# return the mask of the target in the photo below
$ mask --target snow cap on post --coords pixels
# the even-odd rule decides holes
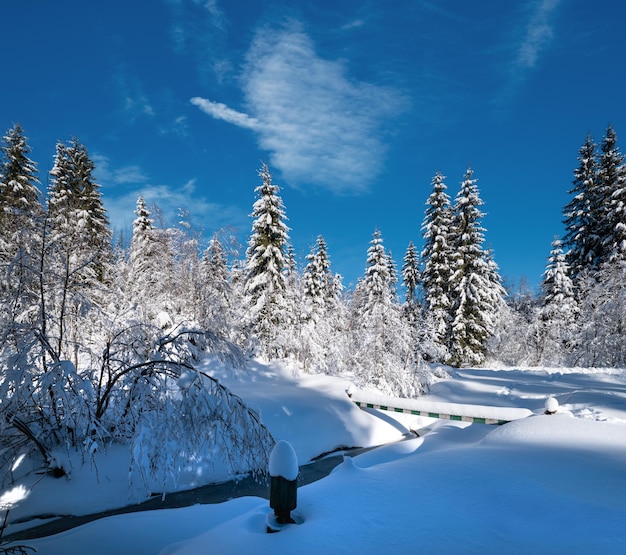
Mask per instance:
[[[291,481],[296,480],[299,472],[298,462],[296,454],[293,448],[289,442],[282,440],[276,443],[270,455],[269,462],[269,472],[271,477],[281,477]]]
[[[551,396],[546,399],[545,404],[545,414],[551,415],[556,413],[558,409],[559,405],[557,399]]]

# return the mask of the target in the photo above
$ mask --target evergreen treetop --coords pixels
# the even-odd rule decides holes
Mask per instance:
[[[598,218],[604,209],[598,204],[601,197],[598,193],[597,176],[597,163],[596,146],[589,133],[578,154],[579,165],[574,174],[573,187],[569,192],[572,198],[564,210],[566,232],[563,242],[567,250],[567,259],[571,277],[575,280],[584,270],[596,270],[601,256],[602,243],[598,232],[600,225]]]
[[[620,151],[617,145],[617,136],[615,131],[610,125],[606,132],[601,148],[601,153],[598,166],[598,186],[601,196],[598,202],[601,204],[601,212],[599,216],[601,224],[599,234],[602,239],[602,254],[600,265],[611,259],[622,256],[624,252],[626,233],[626,220],[624,210],[624,202],[626,198],[626,165],[624,161],[624,156]]]
[[[455,198],[452,243],[455,252],[451,258],[453,269],[450,279],[450,298],[451,298],[448,345],[452,363],[456,365],[482,363],[487,351],[487,341],[492,333],[499,304],[501,288],[499,276],[491,263],[491,255],[483,250],[484,229],[481,225],[481,220],[484,215],[479,208],[482,204],[472,169],[468,168],[458,193]]]
[[[50,172],[51,178],[48,194],[48,211],[52,224],[53,236],[65,243],[64,249],[68,254],[72,248],[72,244],[81,244],[85,246],[83,262],[90,258],[89,265],[94,269],[100,281],[104,280],[108,265],[113,261],[112,235],[106,211],[103,204],[100,189],[93,175],[95,166],[84,145],[75,138],[67,145],[57,142],[54,166]]]
[[[33,220],[41,216],[43,212],[43,207],[41,203],[41,193],[38,187],[40,182],[37,176],[37,166],[29,157],[31,150],[20,124],[15,124],[3,138],[3,142],[0,152],[0,229],[5,237],[26,227],[26,231],[32,230]]]
[[[263,183],[255,188],[256,198],[251,215],[254,219],[246,256],[246,272],[244,286],[244,295],[250,308],[248,316],[248,324],[251,330],[259,339],[266,354],[275,353],[280,324],[292,317],[286,313],[286,283],[284,271],[286,267],[286,253],[288,237],[288,228],[285,223],[286,218],[283,203],[279,193],[279,187],[272,182],[272,177],[265,163],[258,173]]]
[[[444,181],[445,177],[438,171],[432,180],[432,191],[426,202],[427,206],[424,219],[421,227],[424,240],[424,244],[421,256],[422,274],[422,285],[425,301],[432,315],[436,332],[442,341],[446,332],[448,311],[450,306],[449,287],[452,269],[451,258],[453,250],[452,237],[453,214],[450,198],[447,193],[447,187]]]
[[[412,241],[410,241],[403,260],[403,265],[401,270],[402,274],[402,283],[406,290],[405,299],[406,304],[413,306],[417,304],[417,291],[420,283],[419,262],[416,248]]]

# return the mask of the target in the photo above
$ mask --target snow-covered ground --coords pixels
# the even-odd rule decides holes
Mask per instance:
[[[582,369],[495,370],[458,370],[451,379],[435,384],[425,402],[529,409],[533,415],[499,426],[438,419],[358,408],[346,395],[350,382],[323,376],[307,376],[296,380],[282,367],[257,364],[236,378],[217,366],[207,368],[258,411],[276,439],[291,443],[301,465],[320,454],[341,447],[389,444],[354,457],[347,457],[327,478],[299,488],[296,515],[301,524],[289,525],[279,533],[266,534],[266,519],[271,510],[265,498],[245,497],[218,504],[129,514],[105,518],[53,536],[20,542],[36,548],[38,554],[134,554],[193,555],[203,553],[424,553],[435,554],[480,553],[620,554],[626,552],[626,371]],[[71,479],[41,478],[10,514],[12,520],[38,514],[83,514],[126,504],[133,494],[128,485],[128,454],[109,448],[95,469],[75,463]],[[556,415],[543,415],[547,397],[554,396],[560,405]],[[419,437],[398,442],[410,430],[419,431]],[[26,523],[9,526],[7,533],[26,527]]]

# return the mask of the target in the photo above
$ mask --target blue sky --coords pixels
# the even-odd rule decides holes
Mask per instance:
[[[342,274],[347,286],[364,273],[367,247],[377,227],[399,268],[409,240],[421,245],[421,224],[434,173],[444,173],[450,197],[454,197],[468,164],[473,168],[484,203],[486,238],[505,281],[539,283],[554,236],[563,234],[562,209],[567,201],[578,150],[588,132],[600,143],[609,122],[626,141],[625,3],[620,0],[467,1],[463,0],[325,1],[164,0],[54,1],[5,2],[0,28],[4,46],[0,124],[2,133],[19,121],[28,136],[44,185],[57,142],[77,136],[93,156],[109,216],[116,229],[130,226],[138,193],[158,204],[173,225],[179,207],[189,211],[195,226],[209,235],[226,225],[235,228],[241,244],[247,242],[258,167],[266,160],[281,191],[296,252],[302,260],[320,233],[327,242],[333,270]]]

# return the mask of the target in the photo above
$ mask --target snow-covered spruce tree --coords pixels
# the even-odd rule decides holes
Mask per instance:
[[[164,326],[171,318],[174,311],[172,305],[178,292],[176,281],[173,247],[170,235],[166,229],[155,227],[151,211],[147,208],[143,196],[138,196],[135,213],[137,218],[133,221],[133,229],[129,253],[129,278],[126,291],[130,301],[136,308],[138,317],[148,322]]]
[[[17,123],[4,135],[0,155],[0,303],[3,329],[10,327],[12,322],[32,322],[37,316],[39,262],[44,210],[42,204],[36,165],[29,157],[30,149],[21,127]]]
[[[626,262],[620,258],[603,265],[593,277],[588,276],[580,281],[578,294],[580,310],[577,329],[578,335],[575,342],[572,364],[578,366],[623,367],[626,363],[626,314],[624,310],[626,303]]]
[[[398,281],[398,274],[396,264],[393,258],[393,255],[391,251],[388,251],[387,256],[388,267],[389,275],[389,281],[390,289],[393,301],[397,303],[398,301],[397,289]]]
[[[179,209],[178,214],[178,221],[176,226],[168,229],[168,233],[174,254],[175,271],[174,292],[175,297],[172,309],[177,318],[193,322],[197,325],[201,313],[199,304],[202,296],[200,244],[201,233],[195,229],[187,210]]]
[[[133,289],[155,292],[157,284],[158,269],[161,246],[157,241],[153,231],[153,223],[150,212],[146,206],[144,198],[140,195],[137,199],[135,213],[136,217],[133,222],[132,233],[129,255],[129,261],[132,269],[130,284]]]
[[[414,339],[416,361],[422,361],[433,362],[443,360],[445,356],[445,350],[437,337],[434,321],[430,313],[418,297],[421,280],[418,255],[415,246],[412,241],[408,245],[403,262],[402,271],[402,282],[405,289],[405,300],[402,308],[404,317],[411,327]]]
[[[285,287],[283,299],[284,305],[283,318],[278,329],[280,333],[276,336],[275,345],[275,350],[284,359],[291,363],[294,374],[298,374],[301,359],[303,324],[303,294],[301,274],[296,257],[295,250],[291,244],[287,242],[284,272],[284,279]]]
[[[20,331],[20,338],[10,345],[4,342],[0,357],[5,378],[0,385],[0,395],[10,429],[2,430],[1,434],[12,446],[11,430],[21,432],[21,438],[36,446],[50,465],[55,465],[53,453],[55,449],[80,445],[96,431],[91,403],[93,359],[98,357],[105,328],[102,324],[103,308],[106,301],[106,284],[109,280],[112,251],[106,213],[102,205],[99,190],[92,176],[93,164],[83,146],[75,140],[70,146],[58,145],[49,191],[48,214],[43,226],[41,246],[38,253],[38,318]]]
[[[441,173],[437,172],[432,181],[433,190],[426,203],[427,207],[422,225],[424,244],[421,256],[422,272],[422,286],[426,308],[432,321],[437,340],[443,346],[447,345],[449,335],[451,298],[449,290],[452,272],[452,250],[451,237],[453,221],[453,216],[450,198],[446,192],[447,188],[444,182],[444,177]]]
[[[328,257],[326,242],[320,234],[317,238],[315,245],[306,257],[307,263],[303,272],[303,288],[305,299],[307,306],[307,318],[316,321],[324,312],[328,295],[334,293],[333,289],[332,276],[330,269],[330,261]]]
[[[417,249],[411,240],[406,250],[401,271],[402,273],[402,283],[405,288],[405,312],[411,320],[417,315],[418,307],[418,288],[421,282],[421,278],[419,270],[419,263]]]
[[[37,221],[42,215],[43,211],[36,164],[28,157],[31,151],[21,126],[17,123],[4,135],[0,153],[0,237],[3,242],[8,240],[12,242],[16,233],[20,233],[20,241],[27,239],[29,234],[36,233],[38,229]],[[12,245],[14,249],[18,246]]]
[[[48,193],[48,224],[46,232],[45,271],[44,289],[46,293],[45,307],[47,334],[51,337],[57,356],[61,359],[70,359],[78,368],[78,354],[81,348],[88,348],[85,342],[86,336],[95,339],[95,335],[83,333],[92,323],[88,316],[94,316],[98,306],[102,305],[107,283],[110,279],[111,264],[113,260],[112,235],[98,185],[93,176],[94,164],[83,145],[75,138],[69,145],[58,143]]]
[[[325,239],[320,235],[306,258],[307,264],[304,269],[302,279],[303,294],[302,311],[302,335],[300,357],[303,369],[310,372],[337,373],[342,367],[342,358],[336,355],[347,349],[345,327],[345,310],[341,301],[341,291],[340,278],[332,274]]]
[[[209,329],[235,342],[238,336],[233,294],[226,252],[217,234],[214,234],[203,254],[201,262],[202,298],[200,305],[201,313],[200,324],[205,329]]]
[[[93,272],[99,281],[106,281],[108,270],[113,259],[112,236],[106,211],[102,202],[102,195],[93,175],[95,166],[84,145],[75,138],[67,145],[58,142],[53,169],[50,171],[51,181],[48,193],[48,207],[54,243],[57,237],[62,237],[79,245],[85,249],[82,262]]]
[[[626,250],[626,167],[624,156],[620,151],[617,145],[617,135],[613,128],[609,125],[601,147],[601,154],[599,159],[597,176],[598,187],[602,194],[602,207],[603,211],[600,230],[599,234],[603,237],[603,250],[600,265],[617,257],[624,257]]]
[[[615,190],[612,196],[610,210],[609,218],[614,224],[612,249],[609,253],[609,261],[614,262],[620,260],[626,260],[626,181]]]
[[[410,325],[402,316],[401,308],[395,300],[397,294],[393,290],[389,267],[389,259],[384,247],[380,231],[376,229],[368,250],[365,276],[357,283],[352,300],[350,329],[351,333],[350,351],[356,380],[359,385],[376,388],[387,394],[406,396],[416,396],[421,389],[414,358],[415,354],[414,339]]]
[[[255,190],[257,197],[251,216],[254,220],[247,250],[244,287],[244,296],[247,307],[245,322],[250,335],[259,342],[259,354],[269,358],[281,358],[285,353],[278,346],[284,329],[290,326],[292,316],[289,312],[286,299],[285,266],[285,251],[288,239],[288,228],[285,223],[286,218],[283,204],[279,192],[279,187],[274,184],[268,166],[264,164],[259,172],[262,182]]]
[[[608,199],[603,198],[598,183],[597,161],[596,146],[590,134],[586,136],[586,140],[579,150],[578,159],[580,163],[574,174],[573,187],[568,193],[573,196],[564,209],[564,222],[566,230],[563,243],[567,253],[567,261],[570,271],[570,276],[575,284],[582,273],[594,273],[598,268],[603,256],[604,247],[600,231],[604,224],[601,220],[603,214],[608,207]]]
[[[574,287],[569,275],[569,270],[560,239],[555,239],[552,244],[552,248],[542,282],[542,297],[543,303],[538,313],[538,355],[537,364],[558,366],[566,364],[569,360],[569,356],[576,333],[575,327],[579,309],[575,296]]]
[[[450,312],[449,342],[450,362],[454,365],[478,365],[484,361],[487,350],[487,343],[493,331],[502,296],[504,294],[497,271],[492,263],[490,254],[483,250],[484,230],[480,224],[483,214],[478,208],[483,204],[471,168],[468,168],[454,203],[454,217],[451,234],[453,251],[449,293],[451,301]]]

